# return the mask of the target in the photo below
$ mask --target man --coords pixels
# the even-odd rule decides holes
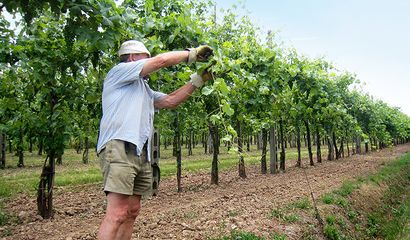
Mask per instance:
[[[107,205],[106,214],[99,229],[98,238],[110,240],[117,239],[130,239],[133,231],[133,225],[140,209],[141,196],[151,194],[152,182],[152,175],[150,162],[150,141],[153,125],[154,108],[174,108],[184,101],[198,88],[211,78],[211,74],[205,71],[202,75],[192,74],[191,80],[181,87],[168,95],[151,90],[146,80],[149,74],[163,68],[185,62],[192,63],[196,61],[207,61],[209,56],[213,53],[211,48],[207,46],[202,46],[184,51],[174,51],[161,54],[151,58],[149,52],[142,42],[131,40],[123,43],[118,52],[121,62],[110,70],[104,81],[102,100],[103,116],[100,123],[100,131],[97,148],[97,152],[100,158],[104,189],[107,199]]]

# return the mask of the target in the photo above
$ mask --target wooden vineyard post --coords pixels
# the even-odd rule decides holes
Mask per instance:
[[[273,174],[277,173],[277,143],[275,127],[272,126],[270,129],[270,173]]]
[[[0,168],[4,169],[6,165],[6,142],[5,144],[6,140],[5,134],[0,134],[0,150],[1,148],[0,155]]]

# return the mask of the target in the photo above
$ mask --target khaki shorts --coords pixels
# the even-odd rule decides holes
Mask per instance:
[[[142,152],[141,156],[137,156],[136,153],[135,145],[119,140],[110,140],[103,148],[103,150],[99,152],[100,165],[103,176],[103,188],[106,193],[113,192],[128,195],[148,195],[152,194],[152,170],[150,162],[146,160],[146,147]]]

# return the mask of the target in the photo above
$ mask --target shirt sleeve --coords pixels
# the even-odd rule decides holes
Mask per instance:
[[[152,91],[154,102],[159,100],[163,97],[167,95],[167,94],[157,91]]]
[[[140,74],[147,60],[148,59],[141,59],[143,60],[129,62],[121,63],[117,65],[107,74],[106,83],[107,84],[109,85],[122,86],[138,80],[141,79]]]

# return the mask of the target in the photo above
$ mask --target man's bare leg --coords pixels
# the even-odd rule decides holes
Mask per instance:
[[[98,235],[98,239],[103,240],[130,239],[133,231],[133,226],[135,219],[138,215],[140,208],[140,202],[141,196],[137,195],[136,196],[132,196],[115,193],[109,193],[107,196],[107,207],[106,214],[101,224]]]

